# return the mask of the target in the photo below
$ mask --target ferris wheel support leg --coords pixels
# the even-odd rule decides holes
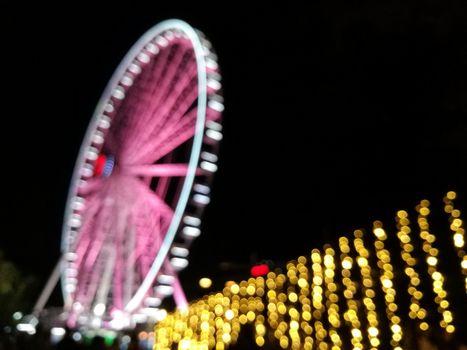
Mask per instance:
[[[176,304],[178,309],[182,310],[186,310],[188,307],[188,302],[185,294],[181,285],[181,283],[177,275],[176,275],[172,285],[173,289],[173,295],[175,303]]]
[[[61,266],[63,259],[61,256],[55,267],[47,282],[38,299],[33,308],[33,314],[37,317],[39,316],[58,282],[60,278]]]

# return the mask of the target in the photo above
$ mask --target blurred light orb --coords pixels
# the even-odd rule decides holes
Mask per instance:
[[[212,280],[210,278],[204,277],[200,279],[199,282],[200,287],[204,289],[210,288],[212,284]]]

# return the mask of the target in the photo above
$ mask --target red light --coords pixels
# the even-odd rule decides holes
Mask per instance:
[[[266,264],[259,264],[261,265],[256,265],[252,267],[250,271],[252,276],[255,277],[257,277],[267,275],[267,274],[269,271],[269,266]]]
[[[98,177],[102,175],[103,173],[107,158],[105,155],[101,154],[97,158],[94,170],[94,176]]]

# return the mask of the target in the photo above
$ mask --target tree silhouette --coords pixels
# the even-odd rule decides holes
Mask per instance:
[[[36,279],[31,276],[24,276],[16,266],[11,262],[5,259],[3,252],[0,250],[0,326],[9,325],[14,323],[12,316],[15,311],[28,312],[32,306],[32,296],[36,283]]]

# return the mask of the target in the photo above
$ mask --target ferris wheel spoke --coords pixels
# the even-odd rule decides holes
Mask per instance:
[[[139,267],[140,265],[141,275],[143,276],[147,275],[148,272],[150,268],[151,263],[152,263],[151,259],[147,256],[145,255],[141,255],[139,261],[140,259]]]
[[[150,254],[152,253],[146,250],[151,246],[153,241],[159,241],[160,232],[159,217],[160,215],[156,212],[146,219],[135,220],[137,242],[135,250],[135,257],[138,258],[146,254]],[[148,207],[148,210],[155,211],[150,207]]]
[[[92,241],[92,238],[87,235],[83,235],[84,237],[80,239],[78,243],[75,251],[77,255],[77,259],[75,263],[78,266],[80,266],[83,260],[86,256],[86,253],[89,249],[90,245]]]
[[[133,130],[143,131],[143,135],[147,136],[155,132],[153,131],[165,127],[167,122],[181,117],[180,113],[176,113],[168,114],[167,111],[172,110],[176,111],[175,107],[181,104],[187,100],[193,101],[196,97],[191,94],[193,91],[197,92],[196,77],[196,67],[194,64],[190,64],[180,76],[180,79],[169,81],[171,88],[158,87],[159,94],[157,98],[152,99],[150,104],[138,127]],[[147,129],[147,125],[153,126]]]
[[[87,217],[80,228],[78,237],[76,238],[74,242],[72,251],[76,252],[77,257],[75,263],[76,265],[80,265],[86,254],[89,249],[90,244],[93,240],[92,234],[94,231],[96,224],[98,220],[98,214],[101,207],[102,202],[96,202],[96,204],[85,213]]]
[[[83,195],[88,195],[102,188],[103,182],[102,178],[99,178],[95,177],[97,178],[92,178],[85,181],[78,189],[78,194]]]
[[[96,288],[95,302],[93,303],[96,305],[100,304],[106,306],[110,290],[111,290],[112,282],[114,275],[117,271],[115,269],[116,255],[115,246],[107,245],[104,249],[103,254],[104,258],[102,270],[102,274],[99,282]],[[114,291],[112,296],[114,300],[117,296]]]
[[[90,269],[95,263],[98,257],[105,242],[108,233],[110,228],[110,222],[109,218],[110,212],[110,207],[103,207],[102,214],[97,218],[99,219],[96,224],[96,228],[94,232],[94,237],[92,237],[92,243],[83,262],[84,269]]]
[[[161,135],[161,138],[157,144],[149,145],[139,151],[137,155],[135,153],[133,162],[141,164],[155,162],[176,149],[178,147],[193,137],[195,131],[193,127],[189,127],[190,123],[194,125],[195,121],[187,118],[184,122],[177,125],[177,129],[165,135]],[[196,114],[196,111],[192,111],[191,114]]]
[[[105,240],[106,230],[102,223],[102,212],[101,215],[97,215],[96,219],[92,220],[94,225],[90,224],[82,231],[80,239],[77,243],[76,249],[77,259],[75,263],[78,268],[78,273],[82,272],[86,274],[92,269],[95,263],[98,258]]]
[[[94,192],[86,196],[86,200],[83,206],[82,211],[82,216],[86,218],[93,218],[96,211],[98,211],[102,204],[101,197],[102,197],[102,193],[98,192]],[[87,220],[83,220],[83,224],[85,224]]]
[[[150,213],[152,214],[152,222],[146,222],[138,225],[138,247],[136,253],[138,257],[146,255],[147,256],[152,256],[155,254],[162,243],[164,237],[164,233],[167,227],[167,223],[171,220],[162,216],[164,215],[154,214]],[[150,206],[148,210],[154,211]]]
[[[147,253],[151,255],[150,263],[152,264],[153,257],[156,255],[159,250],[163,242],[164,236],[167,231],[169,225],[171,221],[166,218],[162,217],[164,216],[159,216],[156,222],[156,229],[154,232],[153,239],[148,246]]]
[[[155,109],[145,112],[152,115],[152,121],[144,124],[141,124],[131,130],[136,134],[134,138],[129,138],[128,142],[125,146],[126,153],[128,154],[127,158],[131,159],[133,154],[146,145],[154,143],[154,141],[163,138],[163,133],[169,130],[177,129],[177,125],[184,122],[187,117],[186,113],[196,100],[198,92],[195,79],[196,75],[185,77],[186,82],[181,82],[177,89],[176,93],[179,96],[174,96],[169,99],[161,106],[156,105]],[[194,117],[188,116],[190,118],[196,119]]]
[[[97,264],[91,267],[87,268],[83,272],[82,280],[84,281],[83,285],[84,288],[79,289],[76,299],[82,303],[82,305],[86,305],[87,307],[92,308],[92,301],[96,294],[99,283],[99,281],[103,274],[103,266],[104,262],[101,256]]]
[[[135,283],[135,269],[134,269],[136,257],[136,251],[135,247],[136,245],[135,232],[134,234],[135,229],[132,224],[128,229],[127,235],[127,239],[126,244],[122,247],[125,251],[126,259],[123,266],[125,273],[125,277],[123,281],[123,305],[127,304],[133,294]]]
[[[98,304],[106,299],[111,284],[110,280],[113,275],[113,269],[115,262],[115,249],[112,245],[116,244],[110,240],[108,233],[113,231],[118,230],[118,226],[111,227],[109,219],[110,211],[115,210],[115,207],[104,206],[102,211],[96,223],[96,228],[92,237],[88,237],[86,241],[87,248],[85,253],[83,253],[84,260],[80,262],[79,269],[79,274],[83,280],[89,280],[84,284],[84,288],[78,289],[78,294],[85,304],[89,305],[95,296]],[[100,276],[100,282],[94,278],[95,275]],[[114,213],[116,217],[123,217],[123,215],[118,215],[118,213]]]
[[[68,222],[68,231],[75,230],[75,235],[72,241],[67,242],[67,252],[72,252],[76,250],[80,243],[83,238],[85,238],[90,229],[91,229],[95,219],[95,217],[99,211],[102,204],[98,197],[95,193],[91,198],[86,201],[84,209],[78,214],[74,215],[79,215],[80,219],[79,230],[72,221],[73,223]],[[72,220],[75,218],[72,215]]]
[[[196,72],[195,66],[193,66],[180,81],[176,82],[172,92],[169,96],[166,97],[163,104],[159,102],[154,101],[154,109],[149,111],[152,115],[151,122],[149,122],[145,125],[142,125],[142,135],[138,135],[149,137],[156,136],[161,130],[170,129],[172,125],[178,122],[183,117],[185,113],[197,98],[198,93],[197,89]],[[138,140],[144,140],[144,137],[139,137]]]
[[[129,183],[133,183],[134,189],[140,196],[138,203],[145,205],[151,205],[155,209],[161,212],[165,217],[170,218],[173,216],[174,211],[163,199],[153,192],[140,181],[136,178],[132,179],[129,179]],[[134,208],[140,208],[138,205]]]
[[[144,208],[139,209],[144,215],[137,217],[133,219],[136,232],[137,241],[135,251],[135,257],[138,258],[143,255],[148,254],[153,254],[154,252],[151,248],[155,245],[160,245],[163,237],[161,236],[162,228],[165,222],[170,222],[172,215],[166,215],[151,204],[147,203],[142,203]]]
[[[150,72],[146,76],[154,90],[152,91],[144,90],[136,94],[138,99],[146,98],[148,103],[144,104],[139,103],[137,106],[145,105],[145,110],[136,111],[125,114],[137,116],[137,118],[130,118],[138,121],[135,123],[131,123],[130,136],[132,131],[137,138],[130,137],[125,140],[131,141],[146,140],[153,130],[150,126],[156,127],[163,124],[163,120],[166,115],[161,114],[160,109],[165,109],[167,105],[172,103],[180,97],[176,94],[182,94],[184,85],[190,80],[186,77],[196,76],[196,66],[192,62],[187,63],[188,67],[182,67],[183,72],[180,72],[180,64],[183,59],[185,53],[181,52],[174,56],[171,61],[169,68],[163,75],[153,77]],[[181,81],[177,77],[182,77]],[[176,75],[178,67],[178,76]],[[131,104],[128,108],[132,108]]]
[[[94,275],[91,270],[85,269],[84,266],[80,266],[79,273],[77,277],[81,282],[78,289],[76,290],[74,298],[77,302],[84,306],[86,303],[89,287],[91,286],[93,278],[93,276],[97,283],[97,279]],[[100,272],[97,267],[92,271],[96,272],[96,274],[100,274]]]
[[[130,220],[128,211],[126,207],[121,205],[120,212],[117,216],[117,223],[114,229],[114,234],[115,240],[113,246],[115,258],[114,259],[115,261],[113,270],[114,274],[112,279],[113,281],[113,293],[112,297],[114,306],[119,309],[123,309],[123,281],[122,283],[124,269],[125,251],[126,241]]]
[[[168,49],[162,50],[167,54],[160,57],[159,66],[162,68],[161,73],[157,78],[158,84],[154,84],[155,79],[149,75],[153,89],[152,93],[153,99],[155,103],[159,104],[166,95],[168,90],[170,90],[170,86],[172,82],[173,82],[178,70],[184,70],[183,64],[184,56],[188,53],[189,49],[184,45],[181,42],[177,45],[175,45]]]
[[[125,174],[130,174],[136,176],[166,177],[181,177],[186,176],[188,169],[188,164],[153,164],[151,165],[135,165],[124,169]],[[197,170],[197,175],[201,175],[201,169]]]
[[[87,253],[86,257],[83,262],[83,265],[85,269],[90,269],[95,263],[97,259],[101,249],[104,243],[104,240],[96,237],[97,238],[92,240],[92,244],[89,244],[89,250]],[[102,233],[99,235],[103,235]]]
[[[136,249],[136,257],[139,258],[139,265],[143,275],[147,274],[153,262],[154,257],[159,249],[163,241],[165,233],[171,221],[171,216],[166,216],[159,210],[155,209],[150,206],[145,207],[148,212],[147,218],[143,222],[139,221],[134,222],[137,229],[137,233],[138,241]]]
[[[174,100],[166,102],[160,111],[157,113],[161,122],[156,124],[152,127],[146,127],[142,134],[135,140],[139,143],[133,149],[138,150],[146,144],[152,143],[151,140],[163,140],[167,135],[188,125],[195,123],[196,117],[195,113],[189,113],[189,111],[196,99],[198,93],[196,89],[196,84],[190,91],[186,92],[183,101]],[[127,149],[131,152],[131,146]]]
[[[186,77],[187,73],[195,66],[194,60],[187,60],[188,56],[192,55],[190,48],[185,45],[179,45],[172,48],[173,51],[170,60],[170,64],[166,65],[165,75],[158,81],[158,84],[154,84],[156,89],[153,101],[154,105],[157,106],[163,105],[162,101],[164,101],[168,98],[173,98],[172,95],[175,83],[179,81],[181,77]]]
[[[158,179],[156,187],[154,190],[155,194],[161,198],[165,198],[169,190],[169,187],[172,182],[172,179],[168,177],[162,177]],[[171,163],[173,159],[173,155],[172,154],[168,154],[167,156],[163,158],[163,163]],[[145,178],[150,180],[145,182],[149,188],[152,179],[150,176]]]
[[[154,191],[157,196],[164,199],[167,194],[171,180],[170,178],[166,177],[161,177],[163,178],[159,178],[155,191]]]
[[[160,93],[157,88],[157,84],[151,84],[151,80],[155,81],[159,81],[164,73],[165,69],[165,65],[160,63],[166,62],[169,51],[156,49],[159,51],[147,68],[147,73],[143,75],[138,74],[136,77],[132,78],[132,87],[127,93],[124,105],[120,107],[119,115],[126,116],[134,116],[134,118],[115,118],[114,129],[120,130],[120,132],[115,139],[123,139],[120,134],[130,129],[134,129],[138,125],[143,125],[148,122],[146,118],[149,102],[153,100],[154,94]],[[131,64],[129,70],[140,70],[139,65],[134,66],[131,68],[134,63]],[[143,120],[140,120],[136,117],[140,115]]]
[[[157,126],[159,131],[171,127],[171,123],[175,123],[183,117],[196,100],[198,96],[198,90],[195,66],[190,71],[186,72],[186,75],[175,85],[174,90],[170,97],[167,97],[166,103],[157,107],[159,108],[154,113],[159,115],[159,119],[164,123]]]

